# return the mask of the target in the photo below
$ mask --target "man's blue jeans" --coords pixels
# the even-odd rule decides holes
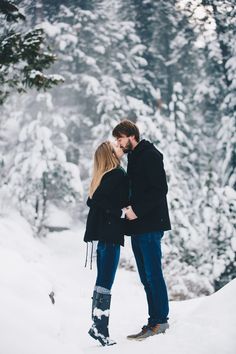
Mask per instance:
[[[168,315],[169,311],[167,290],[162,271],[161,259],[162,255],[161,248],[161,242],[164,232],[162,231],[152,232],[138,235],[134,235],[131,237],[132,247],[136,261],[139,274],[147,296],[149,318],[147,323],[151,326],[154,326],[159,323],[166,323],[168,319]]]
[[[96,284],[94,285],[98,286],[111,290],[114,280],[119,261],[120,253],[120,245],[118,244],[108,243],[100,241],[99,240],[97,247],[97,275]]]

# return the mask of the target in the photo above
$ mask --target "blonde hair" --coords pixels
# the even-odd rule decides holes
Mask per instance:
[[[107,141],[106,141],[99,145],[95,152],[94,157],[94,162],[92,179],[89,190],[89,197],[92,198],[93,194],[99,185],[103,176],[108,172],[116,168],[120,165],[120,161],[116,154],[111,142]]]

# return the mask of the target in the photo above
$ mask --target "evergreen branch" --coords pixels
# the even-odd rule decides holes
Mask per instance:
[[[16,5],[10,1],[2,0],[0,0],[0,13],[2,13],[5,17],[8,22],[18,22],[18,20],[25,20],[25,16],[21,13]]]

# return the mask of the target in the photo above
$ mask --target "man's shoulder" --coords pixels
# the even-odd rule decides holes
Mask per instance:
[[[143,167],[147,166],[148,167],[153,164],[156,165],[161,165],[163,160],[163,155],[161,151],[157,149],[155,145],[152,143],[145,140],[144,140],[142,144],[144,146],[140,147],[138,151],[137,150],[134,156],[132,156],[132,152],[130,158],[128,158],[128,170],[129,170],[135,166],[137,167],[135,168]]]
[[[143,151],[142,158],[146,160],[163,160],[163,156],[162,152],[157,149],[153,144],[152,147],[153,148],[148,149]]]

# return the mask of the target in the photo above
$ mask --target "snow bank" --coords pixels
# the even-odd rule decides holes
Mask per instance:
[[[0,324],[0,354],[21,354],[48,353],[58,349],[60,347],[58,337],[60,333],[59,320],[48,295],[52,287],[46,269],[42,268],[40,261],[43,254],[48,254],[46,247],[37,240],[33,238],[29,225],[17,214],[13,214],[12,217],[5,218],[1,218],[0,223],[0,304],[1,309]]]
[[[160,335],[149,338],[142,342],[131,342],[126,340],[126,335],[138,331],[146,321],[147,312],[145,295],[136,272],[132,272],[119,268],[113,290],[110,326],[111,337],[117,341],[117,345],[107,348],[103,348],[86,333],[90,325],[91,307],[91,296],[96,274],[95,264],[92,271],[88,268],[84,269],[85,245],[82,240],[84,227],[80,226],[71,231],[67,231],[60,233],[52,233],[45,239],[40,240],[33,238],[29,225],[16,213],[10,216],[0,217],[0,304],[1,308],[0,325],[0,354],[49,354],[53,353],[62,354],[99,353],[104,352],[129,354],[134,352],[140,354],[146,351],[150,354],[206,354],[210,353],[219,354],[234,354],[236,350],[236,341],[235,337],[236,319],[235,313],[236,303],[236,279],[213,295],[186,301],[170,303],[170,328],[165,335]],[[53,305],[49,297],[51,291],[55,292],[55,304]],[[125,247],[130,247],[128,241]]]

